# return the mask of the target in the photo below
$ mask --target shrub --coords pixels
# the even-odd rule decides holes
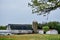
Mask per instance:
[[[47,26],[43,26],[42,28],[44,31],[44,35],[45,33],[45,32],[49,30],[49,27]]]

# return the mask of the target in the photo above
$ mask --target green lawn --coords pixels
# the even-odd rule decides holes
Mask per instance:
[[[5,36],[0,36],[0,40],[60,40],[60,35],[52,35],[40,34],[25,34],[23,35],[17,35]]]

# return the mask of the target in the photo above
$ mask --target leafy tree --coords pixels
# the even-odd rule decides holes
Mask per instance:
[[[42,29],[44,30],[44,34],[47,33],[45,32],[49,30],[49,27],[47,26],[43,26]]]
[[[54,29],[58,26],[59,22],[53,21],[54,22],[49,22],[48,21],[47,26],[49,26],[50,29]]]
[[[56,9],[60,7],[60,0],[32,0],[30,1],[32,2],[27,4],[32,7],[32,13],[37,13],[41,15],[44,14],[49,13],[51,11]]]
[[[38,25],[38,29],[42,29],[42,25],[43,26],[40,22]]]
[[[57,24],[56,28],[58,31],[60,35],[60,24]]]

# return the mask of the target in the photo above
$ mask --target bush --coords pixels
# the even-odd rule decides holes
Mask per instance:
[[[44,31],[44,35],[45,33],[45,32],[49,30],[49,27],[47,26],[43,26],[42,28]]]

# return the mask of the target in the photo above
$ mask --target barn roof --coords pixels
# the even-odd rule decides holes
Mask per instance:
[[[32,25],[30,24],[8,24],[12,30],[32,30]]]

